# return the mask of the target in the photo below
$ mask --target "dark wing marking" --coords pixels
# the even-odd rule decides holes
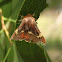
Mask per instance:
[[[41,42],[45,43],[42,41],[45,39],[41,37],[41,38],[36,37],[34,34],[24,33],[26,32],[21,32],[16,35],[15,32],[13,38],[12,36],[13,40],[17,40],[15,41],[19,40],[20,41],[25,40],[25,41],[30,43],[30,42],[34,43],[39,42]],[[24,34],[24,37],[21,36]],[[25,37],[28,36],[28,38]]]
[[[37,23],[32,24],[31,28],[30,29],[30,30],[34,35],[39,36],[40,32],[36,24]]]

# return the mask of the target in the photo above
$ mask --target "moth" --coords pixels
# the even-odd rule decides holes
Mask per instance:
[[[20,41],[25,40],[25,41],[30,43],[30,42],[34,43],[41,42],[46,43],[45,39],[40,31],[37,26],[36,21],[35,23],[35,18],[30,14],[29,14],[25,16],[22,21],[20,25],[15,31],[12,35],[11,38],[11,40],[17,40],[15,41],[19,40]]]

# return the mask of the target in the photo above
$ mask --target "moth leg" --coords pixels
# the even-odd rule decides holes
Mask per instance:
[[[19,20],[16,21],[22,22],[23,19]]]

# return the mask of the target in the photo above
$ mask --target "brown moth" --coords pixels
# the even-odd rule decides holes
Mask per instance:
[[[42,34],[39,30],[36,24],[35,19],[36,18],[32,17],[29,13],[28,15],[24,17],[20,25],[15,31],[12,35],[11,38],[11,40],[17,40],[15,41],[20,40],[20,41],[25,40],[27,42],[33,42],[31,43],[41,42],[46,43],[44,38]]]

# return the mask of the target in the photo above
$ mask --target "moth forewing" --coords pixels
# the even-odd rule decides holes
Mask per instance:
[[[25,40],[25,41],[30,43],[30,42],[34,43],[41,42],[46,43],[44,38],[37,26],[35,20],[35,18],[30,15],[28,15],[24,17],[20,25],[15,31],[12,35],[11,38],[12,39],[16,40],[16,41],[18,40],[23,41],[21,40]]]

